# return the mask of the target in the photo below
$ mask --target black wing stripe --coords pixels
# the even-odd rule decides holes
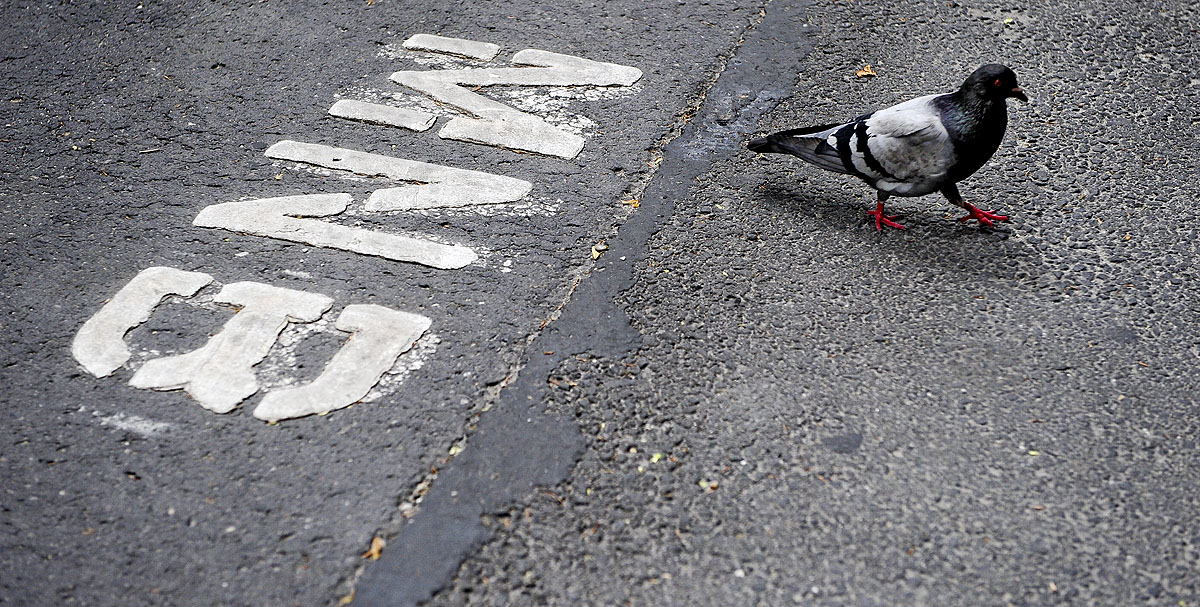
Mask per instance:
[[[869,137],[867,133],[867,125],[865,120],[857,123],[856,135],[857,137],[857,149],[862,155],[868,167],[878,174],[889,180],[893,180],[896,178],[882,167],[881,163],[875,158],[870,149],[869,145]]]
[[[835,133],[835,137],[837,145],[837,151],[843,165],[846,169],[848,173],[862,177],[866,177],[855,167],[853,162],[849,144],[849,140],[852,135],[854,128],[854,123],[849,123]]]

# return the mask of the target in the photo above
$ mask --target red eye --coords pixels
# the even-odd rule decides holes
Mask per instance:
[[[1002,83],[1000,79],[996,79],[993,83],[993,86],[998,87],[999,87],[1003,84]]]

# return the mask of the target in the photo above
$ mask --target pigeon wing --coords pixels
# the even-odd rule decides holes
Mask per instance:
[[[843,147],[843,158],[879,190],[900,195],[920,195],[935,191],[947,181],[947,175],[954,165],[956,157],[950,136],[942,122],[940,113],[933,101],[937,94],[919,98],[875,112],[847,126],[854,128]]]

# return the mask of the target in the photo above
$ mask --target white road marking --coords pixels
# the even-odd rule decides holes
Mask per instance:
[[[345,345],[335,354],[320,376],[305,386],[276,390],[268,393],[254,411],[253,415],[262,420],[275,421],[341,409],[361,400],[380,379],[432,324],[428,317],[392,310],[378,305],[350,305],[345,308],[335,324],[338,329],[353,333]]]
[[[364,207],[369,211],[407,210],[494,204],[517,201],[532,190],[532,183],[523,180],[477,171],[462,169],[323,145],[285,140],[272,145],[264,154],[271,158],[298,162],[370,176],[381,176],[396,180],[416,182],[423,184],[381,189],[371,194]]]
[[[172,428],[172,424],[154,421],[140,416],[121,413],[104,416],[98,411],[94,411],[93,415],[98,417],[98,421],[101,425],[113,427],[122,430],[135,433],[148,438],[152,438],[164,433]]]
[[[415,34],[403,42],[403,47],[412,50],[436,52],[463,56],[484,61],[490,60],[496,56],[500,49],[499,45],[463,39],[426,34]]]
[[[456,245],[445,245],[427,240],[338,225],[314,219],[302,219],[294,216],[321,217],[336,215],[345,211],[352,199],[350,193],[289,196],[234,202],[212,205],[202,210],[193,221],[194,225],[222,229],[376,256],[399,261],[411,262],[442,269],[458,269],[478,259],[478,255],[470,248]]]
[[[134,387],[165,390],[184,389],[206,409],[225,414],[262,389],[268,392],[253,413],[259,419],[278,420],[334,410],[381,397],[432,356],[438,344],[429,318],[372,305],[347,305],[335,326],[351,335],[316,379],[300,387],[284,378],[294,364],[296,342],[280,338],[289,325],[295,326],[287,335],[329,331],[326,315],[334,300],[323,295],[247,282],[228,284],[216,295],[195,295],[213,280],[207,274],[152,267],[138,275],[79,329],[71,351],[89,373],[106,376],[132,357],[123,335],[147,319],[166,296],[178,293],[197,305],[230,304],[239,310],[203,347],[183,354],[147,360],[128,382]],[[489,251],[334,224],[312,218],[394,211],[443,214],[479,213],[495,216],[555,213],[557,204],[527,199],[533,184],[514,178],[328,146],[281,140],[265,152],[269,158],[311,164],[310,171],[340,170],[345,178],[369,181],[379,177],[410,183],[375,190],[357,210],[348,210],[353,196],[343,193],[290,196],[214,204],[200,211],[193,225],[224,229],[448,269],[458,269],[478,260],[486,267]],[[394,72],[391,80],[417,93],[366,96],[372,101],[341,99],[328,110],[333,116],[420,131],[430,129],[441,115],[449,117],[439,137],[572,158],[582,150],[584,132],[598,127],[589,117],[565,112],[566,98],[614,95],[596,87],[631,87],[643,74],[636,68],[527,48],[512,56],[514,66]],[[491,61],[500,50],[496,44],[418,34],[403,42],[406,49],[453,55],[461,59],[433,56],[434,66],[463,65],[463,58]],[[99,423],[151,436],[172,426],[132,415],[118,414],[102,418]],[[465,87],[497,86],[594,87],[585,91],[574,89],[499,90],[496,94],[516,107],[483,97]],[[279,372],[256,368],[270,355],[280,360],[268,360]],[[281,270],[288,276],[312,278],[301,270]],[[407,58],[427,66],[429,56]],[[511,272],[512,260],[507,259],[500,271]],[[385,102],[397,101],[418,106],[402,107]],[[140,352],[142,358],[159,354]]]
[[[241,309],[204,346],[189,353],[148,361],[129,382],[133,387],[169,390],[183,388],[205,408],[218,413],[230,412],[243,400],[258,391],[259,387],[253,367],[265,357],[280,333],[291,322],[313,322],[332,306],[334,300],[323,295],[247,282],[228,284],[213,298],[216,302],[233,304]]]
[[[454,117],[438,132],[440,137],[534,152],[571,159],[581,151],[584,141],[582,137],[554,127],[540,118],[525,113],[467,90],[459,85],[474,86],[511,85],[532,86],[630,86],[640,78],[643,72],[636,68],[601,62],[535,49],[527,49],[514,54],[513,64],[532,66],[513,68],[476,68],[457,70],[399,71],[392,74],[391,79],[399,84],[426,94],[441,102],[461,109],[478,118]]]
[[[156,306],[168,295],[191,296],[212,281],[212,277],[205,273],[183,271],[168,267],[151,267],[142,271],[128,283],[107,303],[80,328],[72,343],[72,355],[90,373],[97,377],[103,377],[112,373],[130,358],[131,353],[124,341],[125,334],[148,319]]]
[[[437,119],[435,115],[410,109],[347,99],[336,101],[329,111],[330,115],[337,117],[390,126],[400,127],[419,132],[429,129]]]

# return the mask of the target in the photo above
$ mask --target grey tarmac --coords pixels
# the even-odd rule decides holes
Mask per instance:
[[[1197,267],[1198,9],[1189,3],[837,2],[400,3],[206,3],[187,1],[101,7],[9,3],[0,8],[0,124],[0,230],[5,440],[0,446],[0,603],[18,605],[818,605],[823,606],[1200,605],[1200,293]],[[993,60],[1013,66],[1032,103],[1011,105],[1009,132],[994,160],[961,185],[967,201],[1014,217],[992,231],[961,223],[937,195],[895,202],[909,230],[877,234],[866,216],[874,194],[857,180],[744,150],[747,138],[799,125],[827,123],[957,85],[976,66]],[[460,114],[390,80],[396,71],[553,69],[513,64],[526,48],[635,69],[642,75],[627,87],[485,86],[471,92],[583,141],[536,154],[438,136]],[[324,296],[323,309],[288,323],[252,374],[259,391],[219,415],[186,394],[128,385],[147,365],[198,350],[241,313],[218,296],[238,283]],[[479,256],[455,270],[192,222],[213,205],[334,195],[345,211],[295,220],[467,249]],[[458,169],[531,184],[520,200],[437,208],[367,210],[371,194],[401,187],[414,195],[432,185],[267,157],[281,140]],[[365,380],[318,379],[344,363],[355,316],[372,305],[430,323],[419,333],[407,322],[361,371],[368,376],[398,358],[360,402],[328,413],[318,403],[357,397]],[[440,123],[418,132],[332,111],[343,99],[425,113]],[[104,316],[106,301],[150,267],[205,279],[155,287]],[[299,404],[314,415],[265,423],[271,409]],[[275,396],[308,386],[330,396],[313,400]],[[377,562],[363,556],[375,537],[388,540]]]

